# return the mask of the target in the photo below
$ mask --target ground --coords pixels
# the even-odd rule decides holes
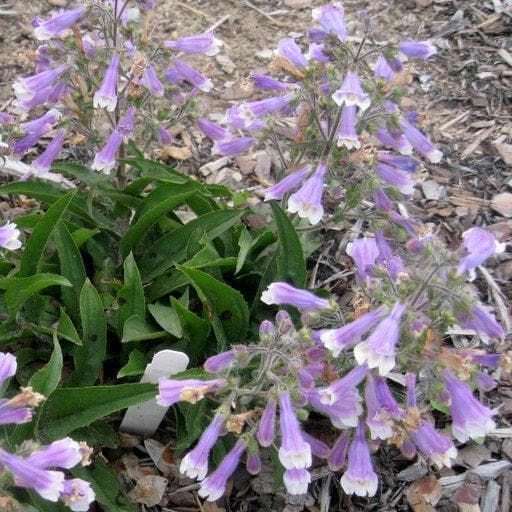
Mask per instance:
[[[512,210],[510,190],[512,186],[512,111],[511,107],[512,75],[512,10],[509,0],[353,0],[343,2],[349,17],[363,9],[376,20],[375,25],[380,27],[377,39],[397,41],[405,36],[417,39],[434,39],[440,53],[423,65],[415,65],[411,107],[424,113],[426,127],[446,155],[441,164],[427,166],[422,173],[422,183],[416,194],[414,213],[424,221],[438,224],[447,240],[457,244],[462,231],[473,225],[487,225],[501,241],[509,239],[512,232]],[[311,512],[336,510],[406,510],[411,507],[417,512],[436,510],[506,512],[511,509],[512,470],[505,463],[512,461],[512,389],[509,382],[503,382],[490,396],[493,403],[502,403],[500,430],[489,438],[483,446],[470,445],[461,452],[456,470],[443,470],[434,479],[424,476],[427,470],[420,464],[400,459],[395,452],[381,450],[378,461],[384,491],[379,502],[341,498],[339,481],[319,464],[314,471],[314,483],[306,499],[290,500],[272,490],[272,483],[261,477],[250,481],[241,473],[235,479],[230,499],[215,505],[198,505],[191,482],[177,481],[174,465],[157,465],[160,472],[172,479],[163,501],[165,508],[151,506],[151,510],[215,510],[220,507],[236,510],[307,510]],[[155,0],[154,37],[171,38],[214,28],[218,37],[225,41],[224,51],[211,73],[216,87],[214,108],[219,112],[245,95],[243,83],[251,71],[267,69],[271,52],[280,37],[287,35],[300,38],[310,24],[310,8],[321,3],[308,0]],[[30,20],[37,15],[46,16],[56,6],[74,5],[64,0],[6,1],[0,7],[0,111],[10,99],[11,84],[14,77],[31,69],[30,52],[36,46],[31,37]],[[241,161],[215,171],[203,170],[206,181],[222,181],[257,190],[263,180],[273,181],[272,167],[263,163],[260,169],[244,169]],[[487,278],[477,284],[490,301],[498,299],[494,284],[501,286],[507,298],[511,296],[512,257],[510,252],[501,255]],[[136,441],[135,455],[120,464],[126,477],[129,464],[138,467],[142,455],[151,451]],[[339,267],[333,252],[325,255],[322,264]],[[465,480],[454,477],[474,468],[475,472]],[[504,298],[500,312],[510,311],[510,303]],[[151,462],[149,472],[155,472]]]

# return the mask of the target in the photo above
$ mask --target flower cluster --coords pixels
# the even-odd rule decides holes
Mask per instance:
[[[95,495],[88,482],[78,478],[68,479],[62,470],[72,468],[78,464],[89,465],[92,451],[85,443],[79,443],[69,438],[63,438],[43,447],[33,443],[24,443],[20,454],[13,454],[0,446],[0,475],[5,474],[9,475],[16,487],[32,489],[45,499],[54,502],[60,501],[72,510],[77,512],[89,510],[89,505],[95,500]],[[5,398],[0,399],[0,425],[21,424],[31,421],[34,408],[44,400],[44,396],[36,392],[30,387],[20,389],[19,393],[9,399]],[[0,353],[0,388],[16,373],[17,363],[16,358],[10,353]]]
[[[219,52],[222,44],[211,32],[163,42],[162,46],[154,44],[148,31],[152,2],[145,3],[116,0],[102,2],[88,2],[86,6],[60,11],[48,19],[37,19],[33,21],[35,39],[41,42],[36,52],[36,73],[30,76],[18,77],[13,85],[16,98],[12,104],[12,112],[0,112],[0,125],[10,129],[10,148],[19,157],[25,155],[44,139],[51,138],[42,154],[31,162],[29,172],[22,178],[47,177],[53,162],[60,154],[64,144],[74,145],[88,143],[85,148],[88,153],[94,152],[91,169],[110,174],[123,150],[123,143],[136,137],[148,147],[153,140],[163,147],[173,141],[169,130],[177,121],[184,122],[194,111],[194,101],[199,93],[209,91],[213,86],[211,81],[187,63],[182,57],[192,54],[214,55]],[[122,127],[128,118],[129,126]],[[136,120],[138,129],[133,129]]]

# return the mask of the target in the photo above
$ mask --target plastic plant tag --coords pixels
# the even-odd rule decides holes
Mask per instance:
[[[126,432],[139,435],[149,435],[155,432],[166,414],[168,408],[158,405],[154,399],[135,406],[129,407],[120,426],[120,430]],[[186,370],[189,360],[187,355],[181,352],[170,350],[162,350],[155,354],[150,364],[148,364],[140,382],[158,383],[159,377],[168,377]]]

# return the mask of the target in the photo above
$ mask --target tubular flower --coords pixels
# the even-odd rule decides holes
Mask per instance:
[[[339,89],[338,89],[333,93],[332,98],[337,105],[341,107],[344,103],[347,106],[357,105],[361,110],[365,110],[369,107],[371,102],[369,94],[365,93],[361,87],[358,75],[352,71],[348,71],[345,79]]]
[[[120,60],[118,54],[113,54],[103,80],[102,84],[93,97],[93,104],[94,108],[106,108],[107,111],[112,112],[115,110],[118,101],[117,94],[117,88]]]
[[[307,165],[306,166],[289,174],[278,183],[266,190],[264,201],[277,200],[281,200],[285,194],[294,190],[299,186],[311,170],[311,166]]]
[[[113,131],[104,147],[97,153],[91,166],[91,169],[97,171],[102,172],[108,176],[116,163],[116,155],[123,141],[122,135],[117,129]]]
[[[361,143],[358,138],[356,127],[356,106],[354,105],[350,106],[344,105],[341,119],[340,128],[338,133],[337,144],[338,147],[344,146],[348,149],[358,149],[361,147]]]
[[[267,289],[262,294],[261,301],[269,305],[273,304],[282,305],[284,304],[291,305],[299,309],[326,309],[330,308],[330,302],[326,299],[318,297],[312,293],[304,290],[298,289],[284,282],[276,282],[269,285]]]
[[[275,53],[285,58],[291,62],[295,66],[299,68],[303,68],[307,66],[308,62],[306,58],[299,47],[296,43],[294,39],[290,38],[284,38],[279,41],[278,48]]]
[[[415,181],[411,174],[407,172],[381,162],[378,162],[376,168],[376,173],[385,183],[395,188],[405,195],[411,195],[414,193]]]
[[[307,470],[303,468],[298,469],[294,468],[292,469],[288,469],[284,472],[283,476],[283,480],[285,487],[287,491],[290,495],[299,495],[307,493],[308,486],[311,481],[311,474]]]
[[[159,394],[156,398],[158,404],[167,407],[172,405],[180,401],[185,401],[193,404],[202,399],[206,394],[217,390],[226,386],[228,382],[223,379],[205,380],[190,379],[180,380],[173,380],[165,378],[159,378]]]
[[[150,92],[153,96],[160,97],[164,96],[164,87],[162,83],[159,79],[154,69],[151,65],[147,65],[142,78],[141,82]]]
[[[222,141],[216,141],[212,148],[212,154],[218,154],[222,156],[231,156],[239,154],[244,152],[248,150],[253,146],[256,141],[256,139],[252,137],[245,136],[238,138],[234,138],[230,140]]]
[[[180,51],[186,54],[203,54],[207,56],[213,56],[219,53],[223,43],[213,35],[213,31],[199,35],[188,36],[175,40],[168,40],[163,43],[164,48],[174,50]]]
[[[215,141],[226,141],[231,140],[232,136],[231,132],[227,129],[221,126],[216,123],[205,118],[199,118],[196,122],[197,127],[202,131],[205,136]]]
[[[333,471],[338,471],[345,465],[348,448],[350,440],[350,432],[343,432],[338,438],[334,444],[330,454],[328,458],[328,462],[329,468]]]
[[[187,82],[193,86],[204,92],[208,92],[212,89],[213,85],[211,80],[206,78],[185,62],[183,60],[175,58],[173,61],[174,66],[179,78]]]
[[[370,430],[371,439],[387,439],[393,437],[394,433],[393,426],[393,419],[401,416],[401,411],[386,382],[382,377],[378,377],[370,373],[367,378],[365,390],[365,397],[367,413],[366,422]]]
[[[405,137],[416,151],[426,158],[432,163],[437,163],[441,161],[443,155],[441,151],[437,150],[429,139],[419,130],[411,124],[406,119],[401,119],[400,123]]]
[[[381,78],[388,82],[394,77],[395,73],[385,57],[381,53],[373,66],[373,70],[376,78]]]
[[[334,34],[342,42],[346,41],[347,31],[344,15],[344,9],[341,3],[335,1],[335,3],[312,9],[312,16],[322,27],[326,33]]]
[[[74,512],[87,512],[91,503],[95,500],[95,496],[94,491],[90,488],[90,483],[78,478],[64,481],[64,489],[58,498]]]
[[[386,128],[382,127],[375,132],[375,135],[380,142],[384,145],[389,147],[397,151],[403,155],[411,155],[413,148],[410,142],[406,138],[403,134],[390,133]]]
[[[13,86],[16,96],[20,100],[30,101],[37,95],[41,95],[45,91],[53,86],[55,82],[64,72],[68,70],[68,65],[62,65],[56,68],[48,70],[26,78],[17,78]]]
[[[269,399],[267,403],[265,408],[262,414],[258,429],[256,436],[259,442],[262,447],[269,447],[273,442],[275,438],[275,430],[276,408],[276,403],[273,399]]]
[[[229,350],[210,357],[204,363],[203,367],[207,372],[212,373],[216,373],[224,370],[228,368],[234,361],[236,357],[236,353],[234,349]]]
[[[437,49],[429,40],[423,41],[416,41],[411,40],[407,41],[399,42],[399,49],[401,53],[410,58],[417,58],[426,59],[433,55],[437,53]]]
[[[37,40],[48,40],[56,36],[59,36],[64,31],[79,21],[85,9],[84,5],[71,10],[66,10],[56,15],[47,21],[41,22],[38,25],[34,30],[34,35]]]
[[[65,136],[63,132],[59,132],[54,138],[48,145],[44,151],[32,164],[32,168],[36,171],[38,176],[47,174],[50,170],[54,160],[56,159],[60,152],[65,139]]]
[[[482,304],[474,304],[468,314],[462,314],[458,316],[458,320],[462,328],[475,330],[484,343],[488,343],[490,339],[504,340],[505,332],[502,326],[497,321],[494,315],[490,310],[490,308],[485,306]]]
[[[373,270],[379,253],[377,245],[373,238],[359,238],[348,244],[346,250],[347,254],[353,259],[356,265],[356,277],[359,282],[369,282],[373,275]]]
[[[23,245],[19,239],[20,231],[14,223],[7,222],[7,223],[0,227],[0,247],[13,251],[18,249]],[[1,372],[2,370],[2,364],[6,364],[4,359],[3,363],[0,352],[0,383],[2,376]]]
[[[400,319],[406,309],[406,305],[396,302],[389,316],[383,319],[367,339],[354,347],[354,354],[356,361],[360,364],[367,362],[369,368],[378,368],[380,377],[387,375],[395,365],[395,348],[399,338],[400,332]]]

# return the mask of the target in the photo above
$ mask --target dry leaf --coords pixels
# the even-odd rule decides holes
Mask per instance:
[[[293,9],[302,9],[310,7],[313,4],[312,0],[285,0],[284,2],[285,6],[289,7]]]
[[[512,165],[512,144],[503,143],[499,143],[495,145],[497,150],[505,163],[508,165]]]
[[[164,148],[161,152],[160,157],[161,160],[166,160],[170,158],[177,160],[186,160],[192,157],[192,152],[190,148],[187,147],[169,146]]]
[[[505,192],[494,196],[491,202],[491,207],[500,214],[505,217],[512,217],[512,193]]]
[[[412,483],[406,491],[406,499],[414,511],[415,512],[435,512],[435,506],[441,498],[441,486],[435,476],[431,475],[428,475]]]
[[[149,507],[155,506],[159,504],[167,487],[168,480],[160,476],[154,475],[146,475],[139,479],[134,489],[133,489],[128,493],[128,497],[133,501],[137,503],[142,503]]]

